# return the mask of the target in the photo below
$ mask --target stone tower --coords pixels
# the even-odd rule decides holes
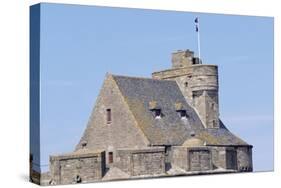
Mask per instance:
[[[186,99],[197,111],[206,128],[219,128],[219,113],[218,90],[218,67],[215,65],[210,65],[202,64],[201,60],[194,56],[194,52],[187,50],[184,51],[180,50],[173,53],[172,56],[172,68],[170,69],[158,72],[154,72],[151,76],[155,79],[171,80],[175,80],[179,86]]]

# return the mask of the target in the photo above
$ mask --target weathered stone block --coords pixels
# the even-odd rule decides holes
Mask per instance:
[[[176,147],[172,147],[173,154],[172,165],[175,168],[179,168],[183,169],[187,171],[206,171],[211,170],[213,169],[212,164],[212,157],[211,153],[210,148],[206,147],[194,147],[174,146]]]
[[[123,149],[117,150],[116,158],[117,158],[115,165],[117,167],[132,176],[147,175],[152,175],[161,174],[165,173],[165,151],[164,147],[151,147],[153,148],[137,149]]]
[[[101,180],[105,172],[105,152],[94,152],[86,151],[88,152],[83,151],[79,151],[68,154],[56,156],[50,156],[50,173],[51,179],[50,184],[69,184],[86,182],[90,182],[98,180]]]

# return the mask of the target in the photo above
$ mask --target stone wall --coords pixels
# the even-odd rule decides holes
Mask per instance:
[[[249,172],[253,171],[252,156],[252,146],[246,146],[242,147],[242,146],[237,148],[237,161],[238,171],[245,172]]]
[[[114,165],[118,168],[119,168],[131,176],[150,175],[159,175],[165,173],[165,151],[164,147],[150,147],[152,148],[138,149],[123,149],[117,150],[116,155],[116,161]]]
[[[231,146],[212,146],[211,148],[212,154],[213,168],[215,169],[219,168],[226,169],[237,170],[238,159],[237,151],[237,147]]]
[[[212,162],[212,157],[210,149],[207,147],[189,147],[179,146],[176,146],[172,147],[172,168],[180,168],[186,171],[206,171],[211,170],[213,169]]]
[[[226,169],[226,152],[225,147],[220,147],[212,146],[211,149],[212,155],[212,159],[213,167],[214,169],[221,168]]]
[[[50,184],[67,184],[92,182],[97,180],[101,180],[105,172],[105,152],[96,152],[94,153],[74,153],[65,155],[55,156],[50,156],[50,173],[51,179]]]
[[[83,148],[86,148],[92,150],[106,150],[106,162],[108,166],[110,166],[109,159],[109,152],[113,152],[112,153],[114,163],[116,157],[115,153],[117,148],[139,148],[146,147],[149,143],[147,139],[144,135],[142,131],[138,126],[124,98],[121,94],[119,90],[117,85],[111,75],[107,75],[102,88],[98,97],[97,101],[90,118],[86,129],[79,143],[76,147],[76,150]],[[111,109],[111,120],[109,123],[107,120],[107,109]]]
[[[252,146],[227,146],[229,147],[222,146],[220,146],[215,147],[211,147],[212,149],[212,159],[214,168],[219,168],[237,170],[243,172],[243,171],[247,172],[253,170],[252,159]]]

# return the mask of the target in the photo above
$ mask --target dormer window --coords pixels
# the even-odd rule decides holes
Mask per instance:
[[[178,112],[181,119],[187,119],[187,115],[186,110],[179,110]]]
[[[155,119],[161,119],[161,109],[157,109],[153,110],[155,115]]]
[[[187,119],[188,115],[187,117],[187,113],[182,103],[180,102],[176,102],[175,105],[175,109],[181,119]]]
[[[150,101],[149,104],[149,109],[153,114],[156,120],[157,119],[161,119],[162,115],[161,109],[158,104],[157,101]]]

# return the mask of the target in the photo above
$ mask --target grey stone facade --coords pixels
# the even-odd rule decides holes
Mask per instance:
[[[172,69],[152,73],[152,78],[143,78],[122,76],[107,74],[83,135],[73,153],[65,155],[50,156],[50,184],[64,184],[136,178],[197,174],[203,174],[237,172],[249,172],[253,170],[252,157],[252,146],[230,132],[219,118],[218,69],[217,65],[203,65],[201,60],[195,57],[191,50],[173,52],[172,59]]]
[[[50,171],[52,178],[50,181],[50,184],[69,184],[85,182],[92,182],[100,179],[104,176],[105,172],[105,152],[94,152],[96,153],[85,151],[75,152],[68,154],[57,156],[50,156]]]
[[[172,163],[173,167],[181,168],[182,169],[186,171],[209,171],[213,169],[212,162],[212,154],[210,148],[206,147],[190,147],[180,146],[177,146],[173,147],[173,156]]]
[[[117,151],[116,164],[115,166],[132,176],[148,175],[163,174],[165,173],[165,151],[164,147],[149,147],[151,148],[135,149],[121,149]]]

